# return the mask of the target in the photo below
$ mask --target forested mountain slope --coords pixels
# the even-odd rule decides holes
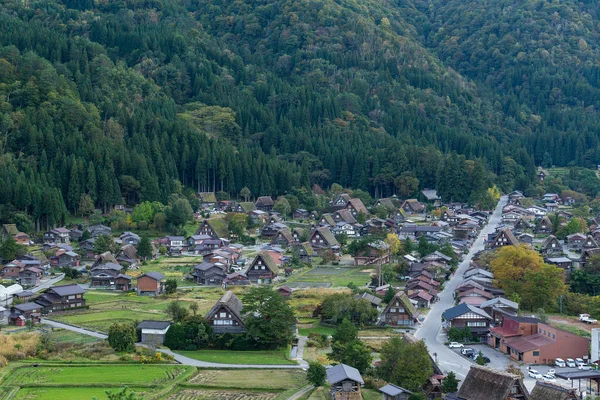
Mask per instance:
[[[600,161],[600,24],[598,2],[591,0],[578,1],[568,0],[503,0],[493,1],[457,0],[441,1],[433,0],[429,4],[420,6],[432,22],[422,32],[427,38],[427,44],[433,48],[443,62],[502,96],[502,109],[506,115],[531,126],[533,133],[521,141],[535,158],[536,163],[566,165],[571,162],[592,167]]]
[[[8,1],[0,5],[0,175],[2,216],[15,209],[33,215],[36,223],[52,225],[77,208],[81,194],[88,193],[98,207],[106,208],[122,201],[158,200],[165,203],[181,184],[200,190],[223,190],[235,195],[245,185],[255,194],[282,194],[294,187],[337,184],[368,190],[374,195],[388,195],[418,178],[419,187],[435,187],[447,198],[476,201],[493,180],[506,190],[517,187],[525,190],[534,176],[535,162],[594,164],[597,143],[596,112],[597,67],[593,25],[598,19],[578,8],[562,18],[593,36],[582,36],[591,55],[560,69],[563,58],[540,74],[532,64],[541,62],[532,49],[525,52],[527,62],[517,69],[513,66],[521,55],[504,50],[504,65],[486,45],[478,53],[481,25],[500,23],[504,17],[485,21],[486,8],[474,1],[470,8],[459,2],[420,3],[365,0],[185,1],[180,0],[110,1],[78,0]],[[539,80],[551,88],[547,98],[535,94]],[[460,30],[461,38],[451,50],[453,30]],[[476,24],[463,15],[478,9]],[[549,100],[558,85],[561,90],[554,105]],[[527,26],[530,16],[513,22]],[[584,75],[589,84],[575,78]],[[578,40],[576,50],[586,47]]]

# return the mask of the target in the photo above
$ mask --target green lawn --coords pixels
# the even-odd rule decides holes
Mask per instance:
[[[323,326],[317,323],[312,326],[306,327],[298,327],[298,331],[300,335],[304,336],[308,336],[310,332],[311,333],[317,333],[327,335],[331,335],[335,332],[335,328],[326,326]]]
[[[19,390],[14,398],[16,400],[54,400],[58,399],[63,400],[89,400],[95,398],[99,400],[103,400],[107,399],[106,390],[105,388],[68,387],[51,388],[49,387],[37,387],[33,388],[24,388]],[[143,396],[145,392],[149,392],[147,388],[129,388],[138,394]],[[119,390],[118,388],[109,390],[112,392]]]
[[[264,351],[240,351],[218,350],[179,351],[178,353],[197,360],[209,362],[231,364],[246,364],[269,365],[295,365],[297,362],[286,359],[288,349]]]
[[[77,314],[61,315],[53,315],[51,318],[74,325],[96,330],[103,332],[108,332],[109,327],[115,323],[120,323],[145,320],[167,320],[168,316],[164,312],[156,313],[142,312],[135,310],[109,310],[98,312],[82,312]]]
[[[98,385],[109,387],[114,386],[118,387],[128,385],[147,386],[162,384],[171,381],[191,367],[168,365],[91,365],[65,366],[61,365],[33,367],[22,367],[15,370],[2,384],[8,385],[29,386],[48,386],[52,385],[75,386],[87,383],[91,386]]]

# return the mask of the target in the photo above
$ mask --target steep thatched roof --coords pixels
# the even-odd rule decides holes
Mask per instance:
[[[206,317],[208,319],[212,318],[221,308],[221,307],[225,307],[232,314],[241,322],[242,320],[241,312],[243,307],[241,300],[231,291],[227,291],[215,304],[207,314]]]
[[[472,365],[458,393],[458,398],[466,400],[505,400],[509,397],[512,388],[516,386],[523,394],[525,399],[529,399],[529,393],[523,384],[522,380],[519,376],[476,365]]]
[[[573,388],[568,388],[545,382],[538,381],[535,386],[528,400],[568,400],[577,399],[577,390]]]

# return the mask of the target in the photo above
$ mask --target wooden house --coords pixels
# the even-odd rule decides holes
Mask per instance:
[[[43,274],[42,270],[36,267],[30,267],[25,269],[19,273],[20,284],[24,287],[30,287],[39,285]]]
[[[275,235],[271,241],[271,244],[275,245],[279,245],[283,247],[287,247],[293,245],[296,241],[291,232],[288,228],[283,228],[285,229],[282,229]]]
[[[407,214],[421,214],[425,212],[426,206],[418,201],[417,199],[406,199],[400,208]]]
[[[362,201],[358,198],[354,198],[350,199],[346,207],[346,208],[356,220],[361,213],[365,216],[369,215],[369,213]]]
[[[226,277],[225,265],[221,264],[216,264],[209,262],[204,262],[195,266],[192,273],[192,276],[195,282],[201,285],[221,285]]]
[[[413,393],[413,392],[393,384],[388,384],[378,389],[382,394],[382,400],[408,400]]]
[[[255,203],[255,204],[256,209],[266,212],[271,212],[274,206],[274,202],[271,196],[260,196]]]
[[[278,274],[279,273],[279,269],[275,262],[269,253],[265,252],[260,252],[254,259],[246,271],[246,275],[252,283],[263,284],[271,283]]]
[[[243,305],[240,299],[231,291],[227,291],[215,304],[207,314],[206,317],[213,329],[213,333],[218,334],[230,333],[231,334],[239,334],[245,332],[245,326],[241,314]]]
[[[147,272],[137,278],[137,285],[136,290],[139,295],[152,295],[156,296],[161,294],[165,291],[164,278],[164,274],[157,272]]]
[[[314,254],[314,250],[312,246],[307,242],[303,242],[305,243],[301,243],[295,247],[295,251],[298,255],[299,259],[303,262],[310,263],[312,262],[312,258]]]
[[[492,240],[489,246],[490,248],[494,249],[510,245],[514,246],[518,246],[519,242],[514,235],[512,231],[508,228],[500,229]]]
[[[544,257],[548,256],[552,256],[561,255],[563,252],[563,248],[561,242],[553,235],[549,235],[544,241],[541,246],[541,252]]]
[[[326,370],[327,378],[330,385],[331,400],[362,400],[361,390],[361,386],[365,384],[358,370],[350,366],[343,364],[339,364]]]
[[[444,400],[529,400],[529,394],[520,376],[507,373],[507,372],[495,370],[474,364],[471,367],[465,379],[456,394],[445,395]]]
[[[43,311],[46,313],[69,309],[77,307],[84,307],[86,303],[84,296],[85,290],[80,287],[76,284],[70,284],[57,286],[46,289],[42,295],[34,301],[43,307]]]
[[[1,234],[0,232],[2,241],[5,241],[8,237],[12,237],[17,234],[19,233],[19,231],[16,225],[17,224],[3,224],[2,227]]]
[[[384,310],[380,318],[380,323],[387,326],[398,327],[415,325],[418,321],[419,313],[415,309],[407,295],[402,292],[398,292]]]
[[[579,400],[579,397],[577,393],[577,389],[557,385],[553,383],[540,381],[538,380],[535,385],[529,397],[529,400]]]
[[[167,332],[170,327],[171,323],[170,321],[144,320],[137,325],[136,330],[140,331],[141,343],[148,345],[159,346],[164,343],[165,336]]]
[[[328,227],[320,227],[315,229],[310,236],[309,241],[314,250],[319,250],[324,249],[335,248],[339,247],[339,243]]]
[[[11,307],[11,311],[8,317],[8,321],[9,325],[24,326],[27,321],[31,321],[34,323],[39,323],[41,320],[41,314],[43,306],[35,302],[28,302],[26,303],[18,304]]]
[[[120,264],[110,263],[106,263],[95,267],[90,271],[91,281],[91,288],[100,288],[124,291],[131,290],[131,277],[122,273],[123,268]]]
[[[553,232],[553,227],[552,223],[548,217],[549,216],[545,216],[540,219],[536,225],[535,232],[537,234],[552,234]]]
[[[196,231],[194,235],[205,235],[209,236],[214,239],[224,238],[228,238],[228,228],[225,219],[221,218],[213,218],[211,219],[207,219],[202,222]]]
[[[592,235],[588,234],[582,244],[581,249],[584,250],[597,248],[599,247],[598,243],[594,237]]]
[[[454,307],[449,308],[442,313],[443,326],[447,329],[454,327],[462,329],[469,327],[473,335],[474,336],[478,336],[481,341],[485,341],[492,321],[492,317],[484,311],[474,306],[464,303],[462,303]]]
[[[586,240],[586,235],[585,235],[581,233],[573,233],[575,234],[568,235],[566,238],[566,244],[569,249],[576,250],[581,249],[585,240]]]
[[[341,193],[330,203],[333,210],[345,209],[347,207],[350,200],[350,196],[346,193]]]

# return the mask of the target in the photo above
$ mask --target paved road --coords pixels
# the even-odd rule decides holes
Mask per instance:
[[[48,288],[64,279],[65,275],[66,274],[61,274],[56,277],[48,280],[41,284],[31,289],[28,289],[35,293]]]
[[[107,339],[108,335],[98,332],[75,326],[62,323],[44,318],[42,318],[41,323],[57,328],[60,328],[75,332],[86,335],[94,337],[101,339]]]
[[[422,324],[416,331],[415,336],[425,342],[431,355],[436,359],[443,372],[454,371],[459,379],[464,380],[472,362],[461,356],[443,344],[446,339],[446,337],[441,328],[441,315],[445,310],[454,306],[454,299],[453,294],[458,286],[463,280],[463,274],[469,266],[474,254],[484,249],[484,239],[488,233],[494,232],[495,228],[501,221],[502,209],[507,203],[507,196],[502,196],[497,206],[489,220],[487,226],[483,228],[475,242],[468,253],[459,265],[457,270],[450,280],[446,282],[444,290],[439,295],[439,301],[433,305]]]

